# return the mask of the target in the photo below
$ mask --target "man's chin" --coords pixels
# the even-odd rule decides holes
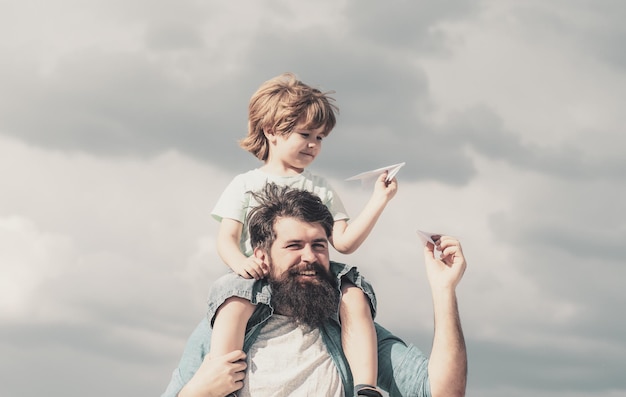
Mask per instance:
[[[291,274],[284,278],[279,280],[269,280],[272,287],[272,303],[278,313],[287,313],[294,318],[295,321],[313,326],[318,326],[335,313],[339,303],[339,294],[335,280],[329,273],[326,278],[318,272],[315,276],[295,274]]]

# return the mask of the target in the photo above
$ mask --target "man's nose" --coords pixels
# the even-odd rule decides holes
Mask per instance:
[[[311,247],[307,245],[303,248],[301,256],[301,260],[304,262],[311,263],[315,261],[316,259],[315,253]]]

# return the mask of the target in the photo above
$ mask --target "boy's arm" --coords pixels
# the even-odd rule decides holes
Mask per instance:
[[[385,172],[379,176],[376,182],[374,191],[370,199],[360,214],[349,223],[344,220],[335,221],[333,228],[332,240],[331,241],[334,248],[341,253],[346,254],[353,253],[365,240],[372,230],[382,212],[387,204],[395,195],[397,191],[397,181],[394,177],[390,182],[386,182],[387,173]]]
[[[263,263],[258,259],[253,256],[248,258],[241,252],[239,243],[241,238],[243,227],[242,223],[233,219],[227,218],[223,218],[220,223],[217,241],[217,247],[218,253],[224,262],[236,273],[245,278],[252,278],[259,279],[264,277],[266,272]]]

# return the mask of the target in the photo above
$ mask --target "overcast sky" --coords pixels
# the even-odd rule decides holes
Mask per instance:
[[[331,179],[351,215],[358,215],[371,190],[344,179],[356,173],[404,161],[398,191],[365,244],[354,255],[333,257],[356,265],[374,285],[379,299],[378,322],[429,352],[432,334],[432,310],[416,228],[459,236],[469,262],[458,292],[469,357],[468,397],[614,397],[626,395],[626,290],[626,155],[626,24],[626,3],[616,0],[357,1],[353,0],[304,2],[272,1],[131,0],[0,0],[0,396],[157,396],[164,390],[189,334],[205,313],[205,298],[211,281],[226,271],[215,251],[217,223],[208,216],[221,191],[234,176],[260,164],[236,144],[246,133],[248,98],[263,81],[288,70],[321,90],[333,90],[340,112],[338,123],[311,169]]]

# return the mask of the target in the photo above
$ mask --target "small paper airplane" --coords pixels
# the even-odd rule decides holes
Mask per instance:
[[[385,182],[388,182],[392,180],[398,172],[406,163],[402,161],[402,163],[392,165],[361,173],[346,179],[346,181],[360,180],[364,183],[371,180],[375,180],[380,175],[386,171],[389,171]]]
[[[417,232],[418,236],[425,246],[428,242],[429,242],[436,246],[436,241],[440,239],[441,235],[440,233],[432,233],[420,230],[415,231]]]

